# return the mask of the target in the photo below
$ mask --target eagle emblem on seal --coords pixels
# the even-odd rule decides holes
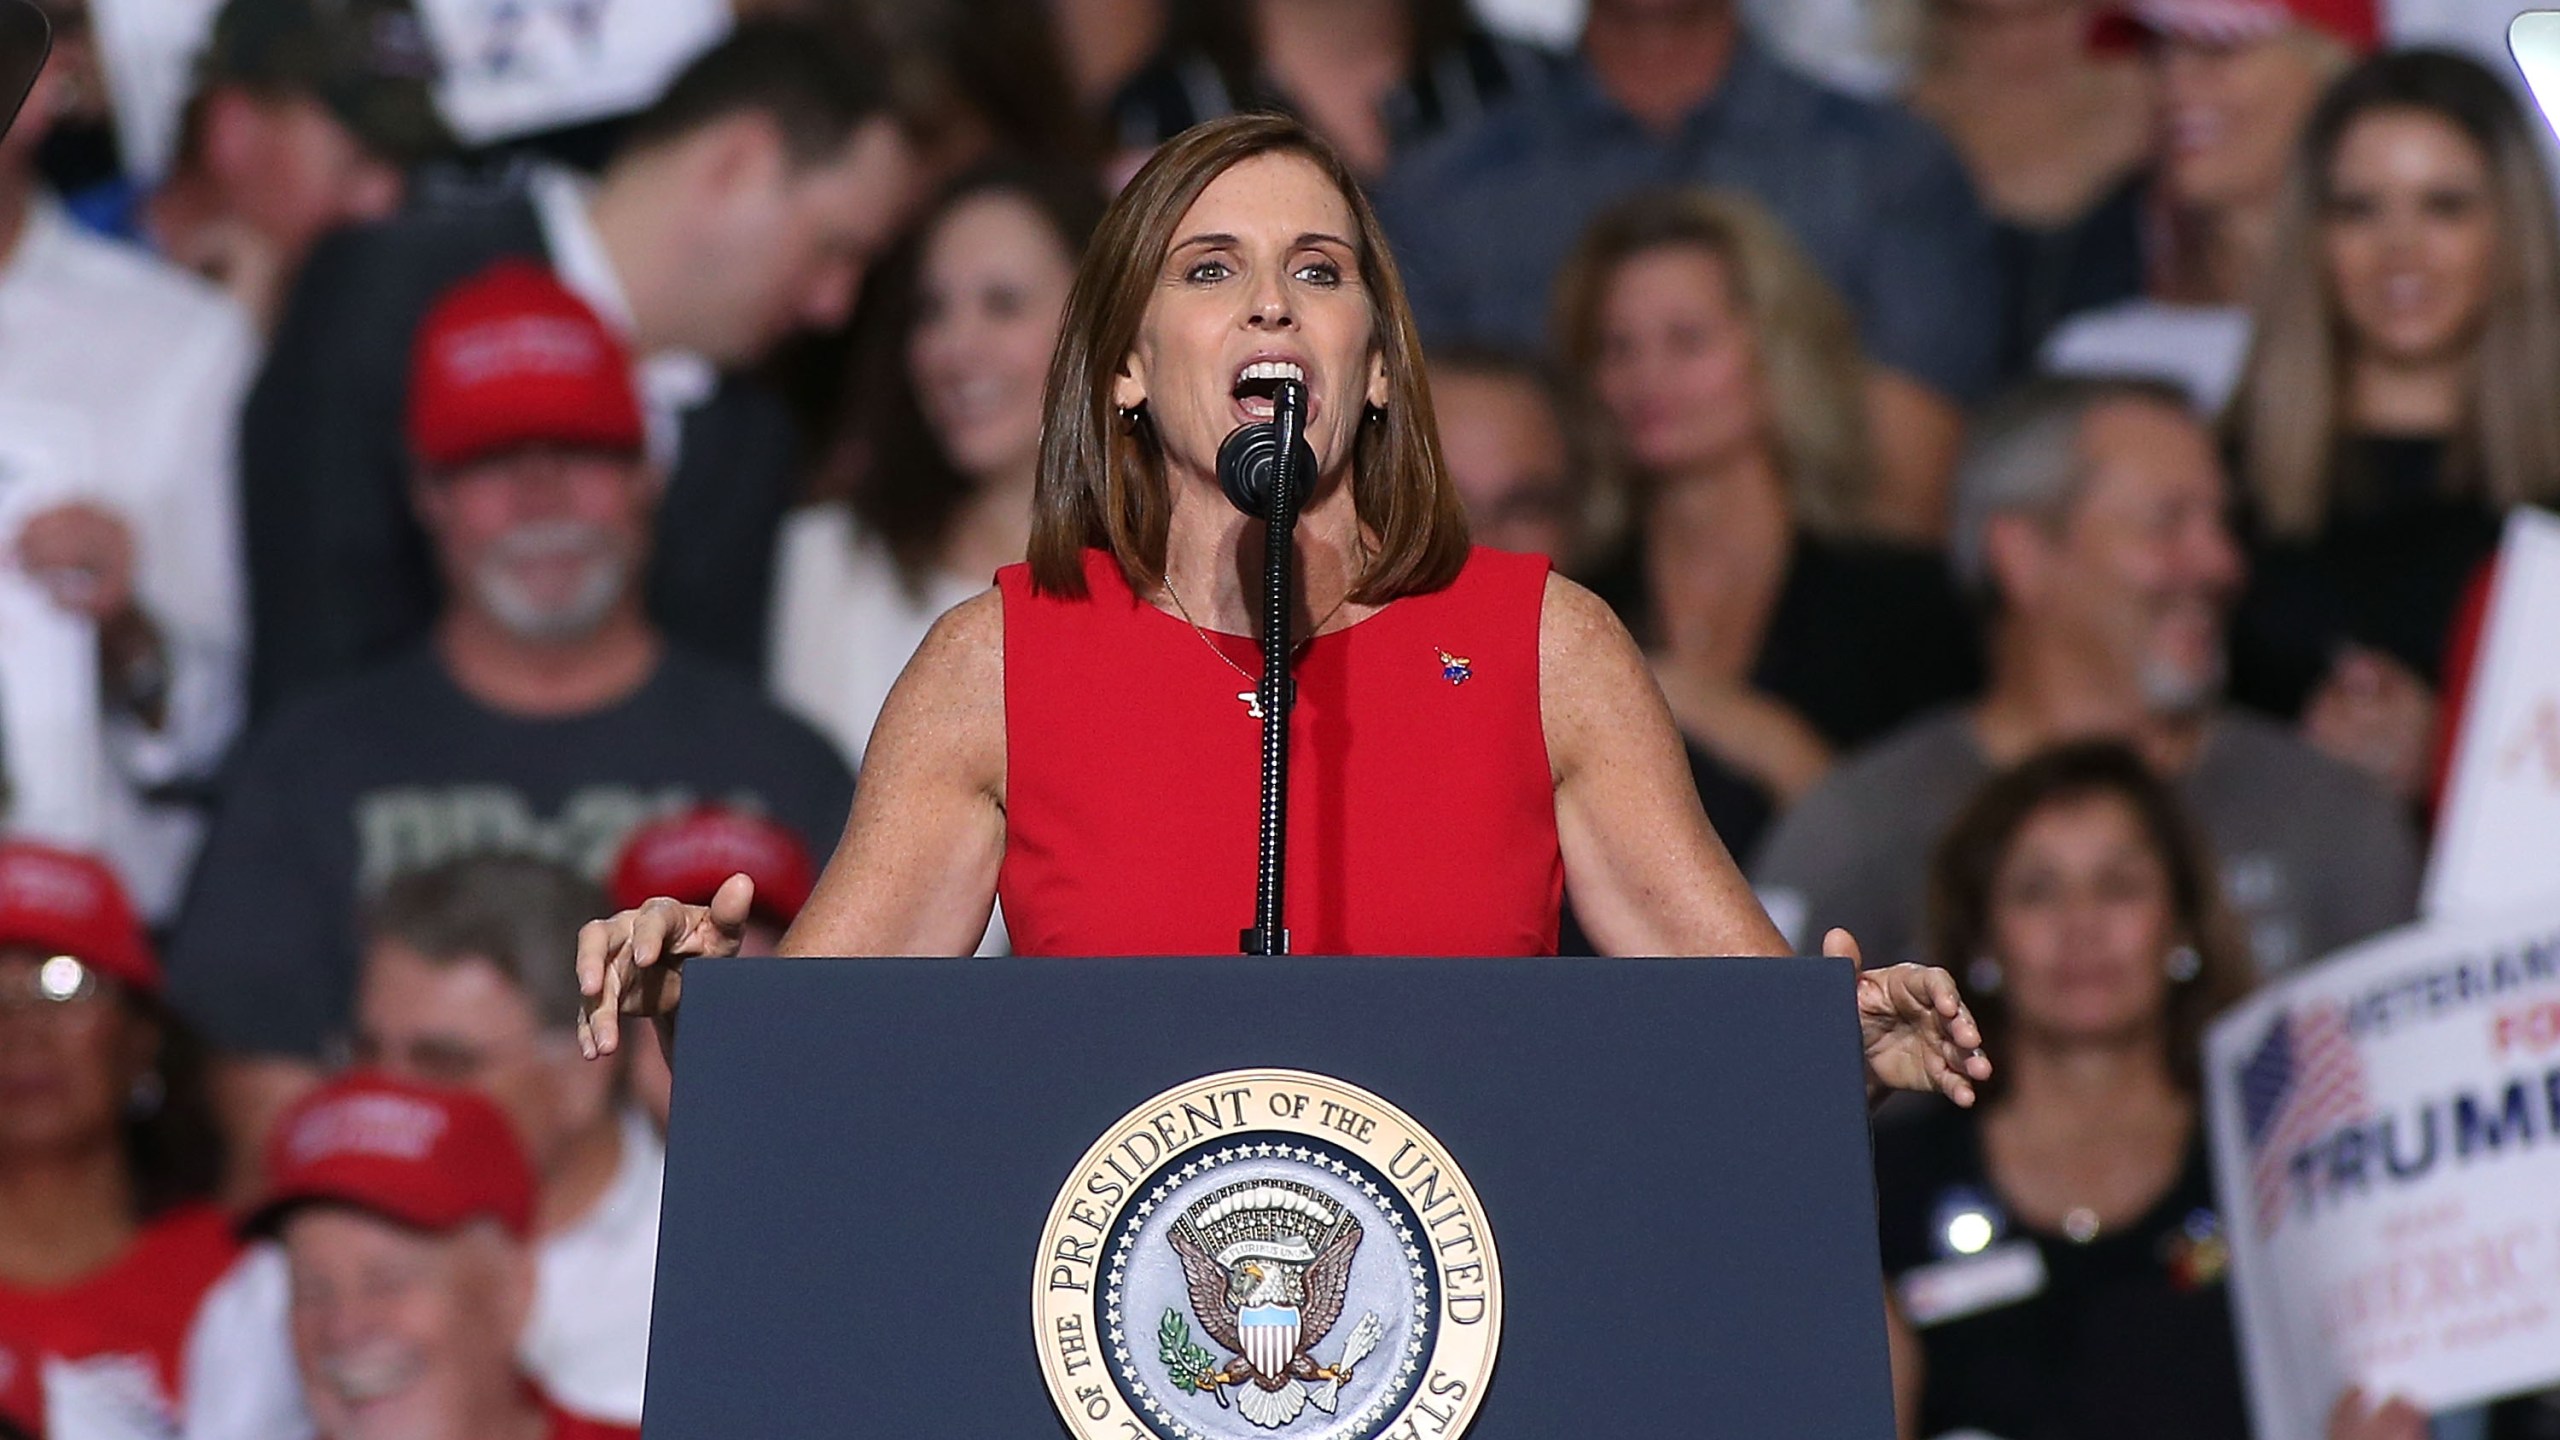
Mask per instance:
[[[1341,1387],[1381,1338],[1376,1314],[1364,1313],[1335,1361],[1326,1364],[1314,1355],[1341,1317],[1363,1231],[1358,1218],[1310,1186],[1282,1179],[1238,1181],[1189,1205],[1166,1234],[1182,1265],[1192,1312],[1208,1339],[1228,1352],[1225,1361],[1194,1343],[1178,1311],[1168,1310],[1160,1329],[1161,1355],[1176,1386],[1234,1407],[1256,1426],[1275,1430],[1296,1420],[1309,1405],[1329,1415],[1337,1406]]]

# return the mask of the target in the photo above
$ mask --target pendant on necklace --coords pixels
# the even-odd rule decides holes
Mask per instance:
[[[1235,698],[1243,704],[1252,720],[1265,719],[1265,711],[1258,686],[1256,689],[1237,692]],[[1294,707],[1295,681],[1293,677],[1284,683],[1290,704]]]

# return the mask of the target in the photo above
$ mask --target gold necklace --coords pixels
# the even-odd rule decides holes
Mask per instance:
[[[1212,639],[1191,614],[1167,574],[1163,579],[1163,584],[1177,611],[1204,645],[1217,659],[1249,686],[1235,697],[1245,706],[1252,719],[1263,719],[1258,678],[1233,661]],[[1347,591],[1291,649],[1292,669],[1306,647],[1347,602]]]

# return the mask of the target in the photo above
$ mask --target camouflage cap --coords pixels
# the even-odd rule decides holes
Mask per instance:
[[[439,69],[434,49],[416,12],[406,0],[227,0],[217,17],[197,74],[199,88],[223,84],[308,97],[328,107],[366,148],[395,163],[410,165],[453,151],[456,143],[434,103],[433,88]]]

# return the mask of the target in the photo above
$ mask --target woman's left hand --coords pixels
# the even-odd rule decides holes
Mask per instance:
[[[1856,986],[1861,1036],[1871,1100],[1888,1090],[1934,1091],[1967,1108],[1975,1102],[1975,1083],[1989,1078],[1993,1065],[1980,1051],[1981,1033],[1949,973],[1937,967],[1905,964],[1861,971]],[[1848,931],[1834,928],[1825,935],[1823,954],[1861,963],[1859,947]]]

